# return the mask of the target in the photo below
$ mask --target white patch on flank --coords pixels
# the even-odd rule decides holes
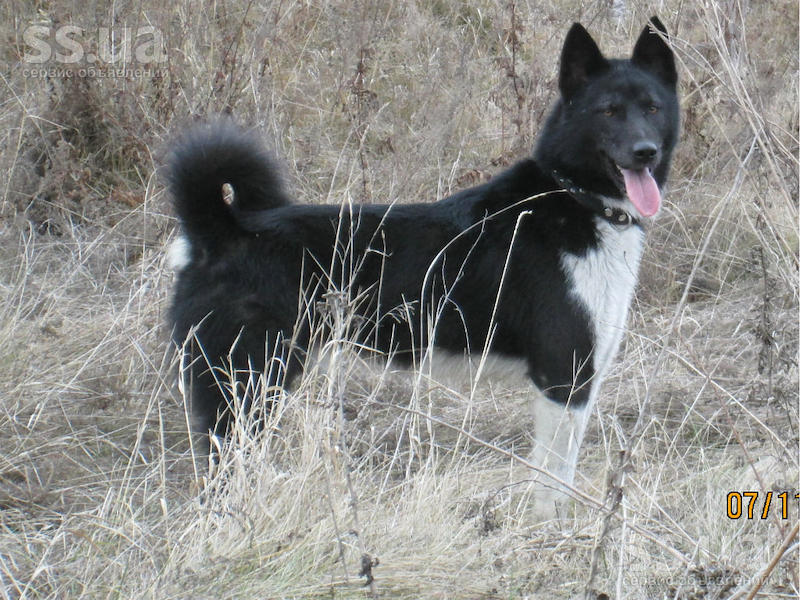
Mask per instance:
[[[468,357],[464,354],[455,353],[439,348],[433,347],[430,354],[421,367],[421,373],[425,377],[448,386],[454,389],[462,389],[466,386],[472,387],[480,383],[501,383],[509,389],[521,389],[530,384],[530,379],[527,375],[528,369],[526,360],[519,358],[509,358],[490,352],[483,359],[479,354]]]
[[[393,372],[405,374],[409,376],[420,376],[422,381],[435,382],[457,391],[466,392],[481,385],[500,386],[507,390],[525,389],[532,384],[528,374],[526,359],[505,357],[491,352],[482,360],[480,356],[469,357],[464,353],[457,353],[440,348],[432,347],[418,371],[402,365],[387,364],[382,356],[366,356],[356,371],[376,375],[387,369]],[[331,373],[333,369],[330,359],[317,351],[310,351],[306,359],[304,370],[316,369],[323,373]]]
[[[167,250],[167,264],[169,268],[175,271],[180,271],[186,268],[191,263],[191,245],[188,238],[179,235],[169,246]]]

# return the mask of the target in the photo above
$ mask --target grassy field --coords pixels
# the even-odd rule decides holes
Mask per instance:
[[[798,598],[799,443],[798,394],[798,20],[797,3],[736,0],[629,2],[386,1],[346,0],[193,3],[134,0],[113,3],[11,0],[0,7],[0,168],[0,577],[0,599],[120,598],[185,599],[223,598],[694,599]],[[158,170],[171,139],[195,118],[227,112],[261,132],[282,159],[294,197],[308,203],[421,201],[440,197],[485,179],[528,152],[556,91],[557,57],[570,22],[581,20],[610,55],[627,55],[648,16],[657,13],[672,34],[681,80],[683,132],[664,209],[652,226],[629,329],[580,453],[577,499],[556,522],[539,523],[529,509],[527,457],[533,420],[524,390],[501,380],[467,392],[409,381],[388,371],[364,376],[346,339],[327,340],[339,367],[331,374],[311,373],[276,408],[260,436],[241,432],[212,472],[188,433],[184,400],[175,386],[175,357],[164,322],[172,279],[163,255],[176,227]],[[106,73],[107,33],[133,40],[128,72]],[[753,517],[728,518],[728,493],[758,490]],[[778,492],[789,491],[785,519]],[[767,491],[775,492],[763,519]]]

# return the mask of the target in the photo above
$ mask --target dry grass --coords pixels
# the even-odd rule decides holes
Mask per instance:
[[[217,2],[202,10],[185,1],[165,6],[151,0],[86,7],[64,0],[35,4],[14,0],[3,6],[0,126],[0,237],[0,598],[604,598],[749,598],[791,598],[799,595],[797,538],[776,555],[799,515],[793,499],[785,521],[774,506],[767,519],[726,518],[727,491],[798,489],[797,11],[791,2],[660,2],[642,11],[627,3],[395,2]],[[523,392],[499,382],[469,394],[407,381],[392,374],[349,375],[360,360],[342,338],[327,342],[340,364],[335,376],[311,374],[277,406],[266,431],[254,436],[245,428],[212,474],[191,443],[163,318],[171,281],[162,256],[175,224],[155,171],[166,141],[191,118],[228,110],[265,133],[284,159],[299,202],[430,200],[483,179],[529,149],[555,91],[556,58],[569,22],[582,19],[611,53],[626,54],[647,16],[657,11],[674,36],[682,83],[684,130],[665,210],[653,227],[630,329],[587,436],[579,466],[579,498],[559,523],[538,524],[527,509],[526,468],[510,454],[527,455],[532,418]],[[126,78],[33,78],[24,72],[26,26],[79,24],[96,42],[98,27],[153,25],[164,35],[169,60],[154,73]],[[374,561],[371,587],[361,574],[363,555]],[[777,556],[778,562],[760,589],[755,580]]]

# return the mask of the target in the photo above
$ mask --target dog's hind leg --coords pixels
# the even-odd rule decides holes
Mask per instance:
[[[578,407],[572,407],[546,397],[537,391],[534,401],[534,446],[531,459],[534,465],[552,474],[554,478],[542,473],[536,473],[536,488],[534,492],[534,507],[539,519],[546,520],[555,516],[558,509],[568,498],[567,488],[562,484],[573,485],[578,454],[590,413],[590,403],[585,403]]]
[[[202,324],[206,327],[197,334],[193,331],[181,348],[179,388],[189,404],[193,422],[191,427],[197,434],[217,436],[222,439],[229,439],[239,425],[247,432],[260,430],[265,423],[273,403],[282,388],[288,385],[301,368],[298,350],[290,347],[278,329],[264,331],[260,328],[233,330],[220,330],[219,321],[209,318]]]

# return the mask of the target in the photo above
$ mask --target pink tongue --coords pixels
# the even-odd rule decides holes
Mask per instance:
[[[660,207],[661,201],[661,196],[656,182],[648,169],[644,169],[637,171],[619,168],[623,175],[627,194],[629,199],[643,216],[648,217],[657,213]]]

